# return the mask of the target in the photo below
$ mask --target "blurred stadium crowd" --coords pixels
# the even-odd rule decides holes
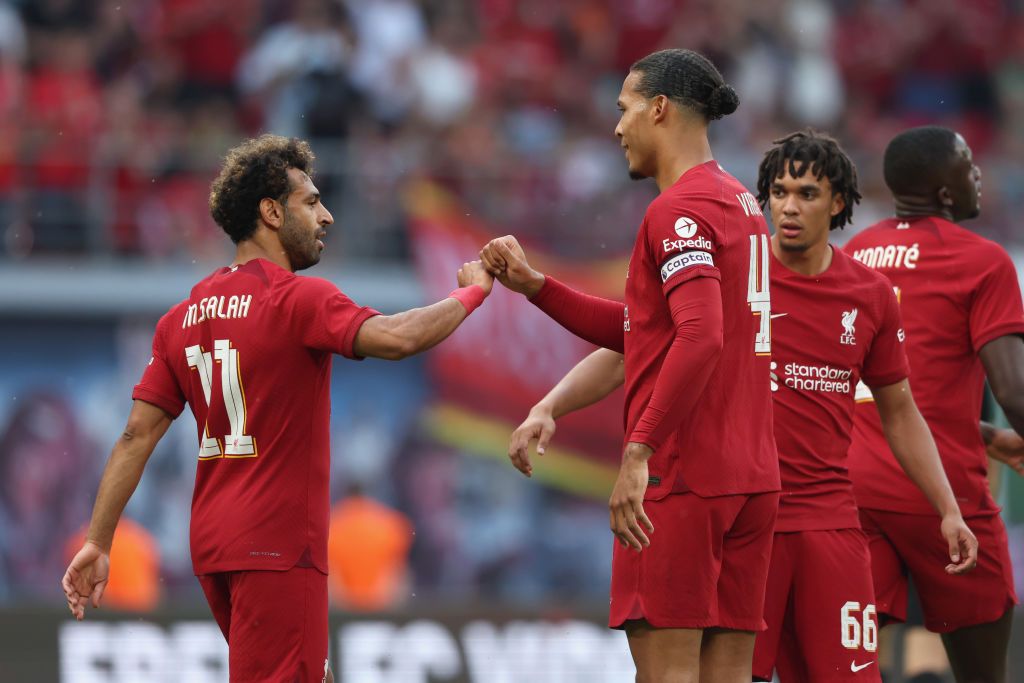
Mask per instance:
[[[984,232],[1005,242],[1013,239],[1012,220],[1024,206],[1023,169],[1012,161],[1024,156],[1024,4],[1016,0],[759,0],[564,0],[231,0],[8,0],[0,4],[0,213],[4,251],[13,258],[55,252],[140,255],[150,259],[200,258],[222,253],[222,239],[206,214],[205,196],[220,155],[239,138],[265,130],[311,138],[319,155],[320,184],[347,233],[345,253],[361,258],[404,259],[408,249],[400,192],[404,178],[427,175],[452,187],[494,224],[541,237],[556,250],[581,258],[600,248],[620,250],[626,246],[651,188],[630,186],[612,137],[620,82],[631,61],[659,46],[687,46],[712,56],[742,96],[739,112],[714,128],[717,155],[728,169],[750,185],[760,153],[774,136],[807,124],[836,133],[859,163],[867,198],[856,223],[861,226],[889,209],[880,178],[880,153],[893,131],[925,121],[949,124],[965,133],[986,174]]]
[[[412,250],[403,191],[409,179],[427,178],[453,191],[482,224],[523,236],[570,260],[626,253],[654,185],[631,183],[613,137],[618,89],[631,62],[659,47],[683,46],[703,51],[719,65],[742,99],[738,113],[712,126],[714,150],[724,167],[752,187],[761,153],[773,138],[807,124],[835,133],[858,163],[865,200],[856,212],[854,230],[890,212],[879,161],[886,142],[901,128],[925,122],[946,124],[964,133],[984,173],[983,217],[970,226],[1010,247],[1020,242],[1014,226],[1024,202],[1024,1],[1000,0],[460,0],[0,0],[0,261],[29,263],[57,257],[102,262],[218,263],[228,254],[226,240],[207,214],[207,193],[224,152],[244,137],[263,131],[309,138],[318,156],[317,182],[337,222],[324,260],[407,264]],[[335,496],[341,501],[354,481],[403,512],[417,530],[406,572],[405,523],[383,514],[377,521],[396,531],[379,558],[392,565],[392,594],[471,598],[605,600],[607,593],[607,511],[602,504],[526,482],[504,466],[425,441],[408,429],[431,392],[422,362],[347,366],[335,404]],[[153,321],[130,321],[111,332],[86,324],[73,329],[79,350],[97,360],[84,384],[71,387],[56,343],[71,327],[22,328],[21,347],[58,359],[46,391],[18,398],[0,413],[0,602],[54,600],[66,549],[85,520],[108,446],[122,423],[127,393],[147,356]],[[142,523],[134,549],[160,586],[135,586],[137,597],[199,595],[189,567],[186,526],[194,466],[195,427],[186,415],[159,452],[127,514]],[[365,521],[371,505],[336,509]]]

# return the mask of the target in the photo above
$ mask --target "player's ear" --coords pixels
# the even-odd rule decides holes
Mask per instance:
[[[263,197],[259,203],[259,212],[261,221],[269,227],[276,230],[282,226],[284,221],[284,208],[280,202],[268,197]]]
[[[835,193],[832,198],[832,203],[830,213],[833,217],[837,215],[845,209],[846,205],[845,197],[839,193]]]
[[[670,100],[664,95],[656,95],[651,101],[650,109],[654,123],[661,123],[666,117],[668,112],[668,108],[671,104]]]
[[[954,202],[952,195],[947,186],[943,185],[937,192],[937,196],[940,206],[952,209]]]

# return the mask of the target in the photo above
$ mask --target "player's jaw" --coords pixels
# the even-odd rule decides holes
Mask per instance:
[[[323,239],[326,235],[325,226],[315,223],[311,225],[303,225],[298,216],[286,211],[284,223],[279,232],[279,239],[284,250],[294,271],[302,270],[318,264],[324,247]]]
[[[955,140],[955,149],[956,161],[952,164],[951,179],[947,185],[953,200],[952,208],[954,220],[962,220],[974,218],[980,215],[981,187],[981,170],[974,164],[972,150],[961,135],[957,134]]]

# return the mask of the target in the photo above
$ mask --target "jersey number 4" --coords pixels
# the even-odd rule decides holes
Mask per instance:
[[[246,406],[240,371],[238,350],[231,347],[229,340],[219,339],[214,342],[214,352],[204,351],[199,344],[185,348],[186,359],[190,367],[198,371],[208,409],[207,418],[199,454],[199,459],[232,458],[249,458],[257,456],[256,442],[252,436],[245,434],[246,422]],[[229,430],[222,440],[209,435],[212,414],[211,395],[214,363],[220,364],[220,381]]]
[[[768,237],[764,235],[750,235],[750,262],[748,278],[748,289],[747,300],[752,312],[759,320],[759,328],[754,340],[754,351],[756,355],[770,355],[771,351],[769,275],[769,256]]]

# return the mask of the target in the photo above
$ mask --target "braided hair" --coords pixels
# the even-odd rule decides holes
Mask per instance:
[[[808,129],[792,133],[773,141],[773,145],[766,153],[760,165],[757,183],[757,200],[763,209],[768,207],[772,183],[787,172],[794,178],[799,178],[809,171],[819,180],[826,176],[831,184],[833,194],[839,194],[844,200],[844,208],[831,219],[830,229],[841,228],[851,222],[854,204],[859,203],[861,196],[857,186],[857,172],[853,163],[835,139],[828,135]]]
[[[703,116],[706,121],[716,120],[735,111],[739,104],[739,99],[734,89],[725,82],[721,74],[711,61],[699,53],[685,49],[665,49],[651,54],[635,62],[630,69],[641,74],[636,90],[647,99],[663,94],[671,100]]]

